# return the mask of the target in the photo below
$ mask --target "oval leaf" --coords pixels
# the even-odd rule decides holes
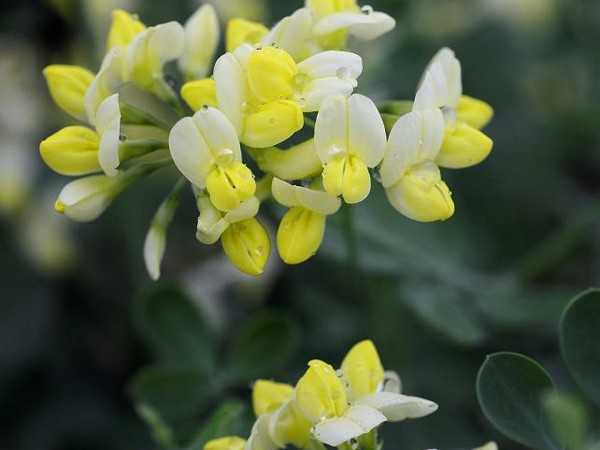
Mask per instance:
[[[136,301],[134,319],[139,333],[160,360],[161,365],[179,368],[201,369],[208,373],[214,366],[214,352],[208,329],[199,310],[190,298],[177,286],[164,286],[157,289],[149,295],[141,296]]]
[[[274,314],[269,314],[252,321],[238,336],[230,354],[227,366],[229,378],[235,381],[247,381],[263,376],[272,377],[293,355],[297,347],[299,334],[296,324],[287,318]]]
[[[562,316],[560,326],[560,339],[562,356],[572,375],[581,388],[596,405],[600,406],[600,289],[591,289],[574,298],[566,308]]]
[[[554,384],[546,372],[539,364],[523,355],[513,353],[503,352],[488,356],[480,369],[477,380],[477,394],[480,405],[488,420],[500,431],[515,441],[532,448],[554,450],[560,448],[552,439],[546,428],[542,403],[543,397],[546,393],[554,390]]]

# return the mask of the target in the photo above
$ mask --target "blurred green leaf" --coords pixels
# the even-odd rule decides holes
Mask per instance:
[[[451,289],[433,285],[415,284],[401,285],[400,289],[402,300],[422,321],[454,343],[461,345],[476,345],[482,342],[487,336],[477,309],[477,304],[473,298],[464,297],[468,295]]]
[[[229,378],[234,381],[246,381],[263,376],[273,376],[283,365],[287,363],[294,354],[299,343],[299,331],[296,323],[284,316],[276,314],[268,314],[259,317],[250,322],[241,332],[237,338],[229,355],[228,361],[226,365]]]
[[[186,448],[186,450],[202,450],[205,443],[212,439],[218,438],[223,436],[238,435],[242,434],[245,423],[244,417],[248,409],[243,402],[235,400],[223,402],[219,407],[212,415]]]
[[[561,447],[556,444],[547,430],[544,420],[542,401],[544,395],[554,389],[554,384],[543,368],[535,361],[523,355],[505,352],[501,352],[488,356],[480,369],[477,380],[477,394],[480,405],[488,420],[500,431],[513,440],[527,446],[537,449],[555,450]]]
[[[588,422],[589,418],[584,404],[576,399],[563,393],[555,392],[548,392],[543,398],[543,404],[548,424],[555,438],[562,443],[564,448],[571,450],[580,450],[584,448],[585,441],[588,428]]]
[[[150,429],[156,442],[163,448],[168,449],[176,449],[176,440],[172,428],[167,424],[156,410],[146,403],[140,402],[135,405],[135,408],[138,415],[146,424]]]
[[[200,312],[189,297],[178,286],[164,286],[158,288],[149,295],[139,297],[135,306],[134,319],[139,333],[149,346],[154,350],[162,365],[171,367],[199,369],[204,373],[210,373],[214,365],[214,352],[212,340],[206,324]]]
[[[141,401],[157,409],[160,414],[168,418],[185,417],[199,412],[205,407],[208,401],[214,394],[214,388],[203,371],[165,369],[158,366],[141,370],[131,381],[129,387],[130,393],[137,401]]]
[[[600,289],[591,289],[574,298],[564,311],[560,325],[560,339],[563,358],[572,375],[582,389],[594,403],[600,406]]]

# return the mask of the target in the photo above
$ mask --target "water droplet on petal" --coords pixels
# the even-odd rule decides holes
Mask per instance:
[[[216,159],[217,159],[217,164],[222,167],[225,167],[231,164],[234,160],[234,154],[233,150],[226,148],[221,151],[218,155]]]
[[[260,51],[263,48],[262,45],[260,45],[260,44],[256,46],[256,50]]]
[[[367,5],[366,5],[361,8],[361,12],[366,15],[369,15],[373,13],[373,9],[371,6]]]
[[[272,47],[277,49],[279,48],[279,44],[275,42],[274,41],[271,45]]]
[[[203,112],[204,111],[208,111],[209,107],[207,104],[203,104],[201,108]]]
[[[125,135],[121,134],[119,136],[119,141],[126,141],[127,137]]]
[[[273,117],[269,119],[269,123],[272,125],[274,125],[276,123],[276,119]]]

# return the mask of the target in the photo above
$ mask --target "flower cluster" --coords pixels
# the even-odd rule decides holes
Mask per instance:
[[[436,411],[438,407],[434,402],[400,393],[400,379],[396,373],[384,371],[378,354],[372,342],[365,340],[355,345],[343,359],[340,369],[336,370],[324,361],[314,359],[308,363],[308,369],[295,386],[260,379],[254,383],[252,395],[253,407],[257,419],[247,440],[233,436],[224,437],[210,441],[205,445],[204,450],[276,450],[292,445],[298,448],[323,449],[323,444],[343,448],[351,442],[359,443],[360,448],[378,449],[376,428],[384,422],[423,417]]]
[[[429,64],[414,100],[376,105],[370,98],[354,92],[363,67],[361,56],[346,50],[350,37],[370,41],[395,28],[395,19],[368,6],[359,7],[354,0],[306,0],[306,5],[270,28],[237,17],[226,25],[225,53],[214,62],[221,28],[212,5],[201,6],[183,26],[173,21],[148,28],[135,16],[121,10],[114,11],[105,57],[97,74],[77,66],[51,65],[44,70],[51,96],[61,109],[85,124],[65,127],[39,144],[42,156],[48,167],[65,176],[84,176],[66,185],[56,202],[56,210],[77,221],[94,220],[128,185],[156,170],[174,164],[193,189],[198,207],[197,240],[210,245],[220,240],[224,251],[235,266],[249,274],[261,274],[270,254],[270,238],[257,216],[261,203],[270,199],[287,209],[279,224],[276,241],[278,253],[286,264],[306,262],[318,249],[323,238],[327,216],[337,213],[343,203],[359,203],[370,194],[372,178],[381,182],[392,206],[409,218],[423,222],[448,219],[455,211],[450,191],[441,178],[439,167],[462,168],[477,164],[489,154],[493,142],[479,130],[492,118],[492,107],[481,101],[462,95],[461,66],[451,50],[443,48]],[[165,248],[165,235],[185,183],[179,182],[156,213],[147,236],[144,251],[148,272],[156,280]],[[176,90],[174,78],[163,73],[165,63],[175,61],[185,82]]]

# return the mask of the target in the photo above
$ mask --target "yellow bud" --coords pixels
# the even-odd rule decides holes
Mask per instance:
[[[256,185],[253,174],[247,166],[240,162],[234,162],[225,167],[217,166],[209,173],[206,182],[206,187],[211,200],[215,207],[221,211],[227,212],[232,211],[238,207],[241,202],[253,196],[256,189]]]
[[[280,100],[273,102],[264,104],[253,113],[246,116],[241,140],[245,145],[256,148],[263,148],[276,145],[287,139],[303,127],[304,121],[302,110],[296,102],[288,100]]]
[[[348,353],[345,357],[342,363],[341,368],[345,380],[348,384],[349,392],[351,392],[353,398],[358,398],[375,392],[382,381],[384,377],[384,371],[379,356],[375,347],[371,340],[365,340],[355,345]]]
[[[316,253],[322,241],[325,229],[326,220],[326,216],[309,210],[301,206],[297,206],[290,209],[283,217],[279,226],[277,236],[277,245],[280,256],[285,263],[290,264],[298,264],[304,262]]]
[[[296,400],[300,408],[309,420],[314,423],[329,418],[342,416],[347,407],[347,399],[344,387],[335,370],[328,364],[319,360],[313,360],[309,362],[309,367],[305,374],[298,382],[296,388]]]
[[[144,31],[147,27],[134,15],[132,15],[125,11],[120,9],[112,11],[112,23],[108,34],[107,45],[107,49],[109,50],[115,46],[126,47],[133,39],[136,35]]]
[[[319,17],[323,17],[332,14],[347,11],[358,11],[359,8],[355,0],[306,0],[306,6]]]
[[[84,96],[94,77],[93,73],[83,67],[68,65],[49,65],[43,71],[51,97],[56,104],[64,111],[75,118],[82,121],[86,120],[87,115],[84,103]]]
[[[228,22],[226,34],[226,52],[232,52],[239,46],[244,43],[248,43],[252,45],[257,44],[269,31],[264,25],[254,22],[239,18],[234,18]]]
[[[245,440],[235,436],[228,436],[230,437],[225,437],[211,440],[204,445],[203,450],[244,450],[246,442]]]
[[[439,170],[433,163],[425,163],[414,167],[403,176],[398,183],[386,190],[387,197],[394,208],[404,215],[414,220],[422,222],[429,222],[448,219],[454,212],[454,206],[448,186],[440,179]]]
[[[481,129],[489,123],[493,116],[493,109],[489,104],[481,100],[464,95],[460,97],[456,110],[456,113],[458,121],[466,123],[472,127],[477,129]]]
[[[278,408],[289,399],[291,398],[294,392],[294,388],[287,384],[279,383],[267,380],[257,380],[254,384],[252,393],[252,397],[254,413],[257,417],[265,413],[273,411]]]
[[[51,169],[60,174],[70,176],[78,176],[100,171],[101,169],[98,159],[99,137],[94,131],[86,127],[80,126],[68,126],[55,133],[40,143],[40,152],[43,160]]]
[[[224,252],[233,264],[236,267],[243,272],[252,275],[260,275],[263,271],[268,259],[270,252],[270,243],[268,235],[263,226],[254,218],[249,219],[231,224],[224,232],[221,237],[221,241]]]
[[[218,102],[216,96],[215,81],[211,77],[199,80],[191,81],[184,84],[181,89],[181,95],[185,102],[189,105],[192,110],[197,111],[205,105],[218,108]]]
[[[252,52],[249,57],[247,71],[248,81],[252,96],[261,102],[265,102],[274,101],[281,98],[289,98],[293,92],[291,84],[293,78],[298,72],[297,66],[294,60],[288,53],[281,49],[270,46],[266,46]]]
[[[466,168],[477,164],[484,160],[492,150],[493,142],[490,138],[480,131],[462,122],[458,122],[454,127],[450,126],[446,128],[444,138],[441,149],[436,159],[436,163],[442,167],[451,168]]]

